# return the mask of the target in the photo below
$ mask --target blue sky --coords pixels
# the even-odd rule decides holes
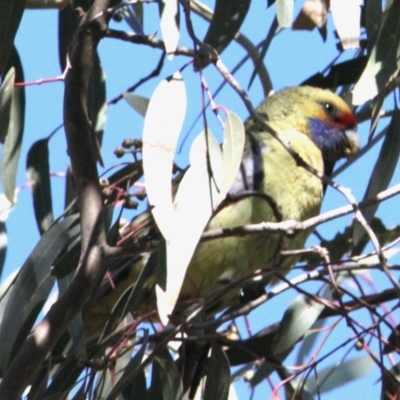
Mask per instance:
[[[17,183],[22,189],[19,194],[17,203],[7,222],[9,244],[5,269],[2,280],[15,269],[20,267],[40,237],[34,219],[30,192],[26,184],[25,165],[27,152],[34,141],[45,137],[62,122],[63,82],[51,83],[26,87],[27,104],[24,139]],[[336,53],[336,41],[333,36],[331,18],[328,24],[328,39],[325,44],[317,32],[293,32],[289,30],[282,31],[273,42],[265,61],[275,89],[298,84],[315,72],[323,70]],[[57,44],[57,11],[34,11],[28,10],[24,15],[16,40],[16,45],[21,57],[27,82],[60,75]],[[160,55],[160,51],[117,41],[113,39],[106,39],[101,42],[99,50],[107,81],[107,99],[111,99],[122,92],[155,67]],[[126,137],[140,137],[143,120],[122,100],[118,105],[108,107],[107,124],[103,146],[103,156],[107,167],[118,163],[112,152]],[[56,216],[62,212],[64,201],[64,175],[68,162],[62,129],[51,139],[50,144],[54,210]],[[370,154],[336,179],[344,186],[350,187],[357,200],[362,200],[377,154],[378,146]],[[251,19],[245,21],[242,31],[256,44],[263,39],[269,27],[274,9],[265,10],[265,2],[252,2]],[[254,333],[270,322],[277,322],[296,293],[289,292],[252,313],[250,319]],[[188,92],[189,106],[183,133],[187,132],[201,108],[199,79],[189,66],[183,73]],[[364,399],[375,399],[379,396],[380,384],[375,383],[379,376],[376,370],[361,381],[357,381],[340,392],[348,398],[359,395]],[[182,57],[177,57],[171,62],[167,61],[162,75],[141,87],[136,93],[149,98],[161,78],[171,74],[189,60]],[[246,109],[237,96],[230,88],[226,87],[216,98],[217,103],[225,106],[243,118],[247,117]],[[400,212],[395,199],[387,202],[379,210],[379,214],[389,226],[398,224]],[[158,32],[157,6],[145,4],[145,33]],[[239,45],[233,44],[222,54],[222,59],[229,69],[233,68],[244,54]],[[318,229],[328,239],[349,223],[352,217],[344,217]],[[347,203],[341,195],[329,190],[323,205],[323,212]],[[221,81],[219,74],[210,66],[204,73],[211,91],[215,90]],[[235,76],[245,89],[252,71],[252,65],[248,63]],[[256,79],[249,92],[250,97],[255,105],[262,99],[262,93]],[[268,398],[270,391],[269,386],[264,383],[257,387],[253,400]],[[249,391],[246,384],[239,384],[237,388],[238,398],[249,399]],[[177,159],[178,163],[186,165],[188,143]],[[360,127],[361,142],[366,143],[368,131],[367,123]],[[375,284],[379,287],[387,284],[382,274],[374,274]],[[206,25],[195,18],[199,38],[204,34]],[[218,125],[210,111],[209,120],[214,133],[219,134]],[[349,335],[349,330],[344,326],[335,330],[334,336]],[[327,400],[336,398],[335,391],[322,396]],[[180,44],[192,47],[187,38],[182,36]],[[392,184],[399,182],[400,175],[397,168]],[[200,132],[201,126],[197,125],[190,137]],[[113,23],[115,29],[125,29],[125,25]],[[302,5],[297,1],[296,10]],[[352,55],[351,51],[343,57]]]

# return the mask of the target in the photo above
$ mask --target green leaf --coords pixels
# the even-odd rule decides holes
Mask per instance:
[[[115,384],[122,376],[124,371],[128,364],[131,360],[131,351],[124,349],[122,349],[120,353],[116,355],[116,358],[112,369],[106,369],[97,374],[94,394],[96,399],[103,399],[107,397],[109,393],[113,390]],[[130,387],[132,384],[132,382],[127,382]]]
[[[0,143],[4,144],[6,137],[8,133],[8,129],[10,122],[10,117],[14,86],[15,78],[15,68],[12,67],[7,73],[2,82],[0,89]]]
[[[165,292],[160,286],[156,286],[157,303],[160,319],[164,324],[168,321],[168,317],[172,312],[179,295],[186,271],[203,231],[207,224],[215,208],[218,204],[219,196],[218,189],[221,185],[222,167],[222,158],[220,146],[215,138],[209,130],[207,136],[203,132],[195,138],[190,151],[190,166],[183,177],[174,200],[170,225],[171,229],[169,236],[165,237],[167,248],[167,283]]]
[[[27,156],[27,165],[26,163],[27,176],[31,186],[35,216],[37,225],[39,229],[40,234],[42,234],[50,227],[54,220],[53,216],[49,160],[48,142],[48,138],[36,141],[31,147]]]
[[[58,18],[58,44],[59,60],[61,71],[65,71],[67,60],[67,54],[72,37],[77,28],[79,24],[79,17],[76,11],[78,7],[86,11],[91,4],[91,1],[83,0],[74,0],[74,2],[68,2],[66,6],[59,11]]]
[[[93,138],[98,143],[99,147],[101,146],[107,118],[106,89],[105,74],[100,61],[98,53],[96,51],[94,58],[93,66],[89,85],[88,96],[88,110],[91,123]],[[98,160],[102,157],[98,156]]]
[[[226,354],[229,360],[230,365],[233,366],[249,363],[261,358],[270,358],[274,356],[273,345],[276,335],[276,326],[274,327],[268,327],[251,337],[245,340],[223,340],[223,344],[228,347]]]
[[[291,348],[304,336],[318,318],[324,307],[323,305],[303,295],[300,296],[296,297],[285,312],[281,322],[280,322],[274,346],[274,354],[278,355]]]
[[[133,399],[138,400],[148,400],[148,394],[146,384],[146,377],[144,371],[139,371],[135,377],[131,380],[129,382],[122,392],[122,400],[129,400]]]
[[[0,360],[3,371],[20,348],[21,344],[29,333],[37,317],[49,295],[54,283],[54,278],[50,274],[50,268],[58,256],[68,243],[70,239],[69,230],[77,220],[77,216],[67,218],[59,224],[55,225],[44,234],[22,267],[8,299],[0,327]]]
[[[390,81],[396,77],[400,69],[400,60],[399,56],[400,46],[400,25],[398,19],[400,12],[400,0],[393,0],[384,13],[381,27],[377,41],[372,50],[366,67],[360,79],[355,86],[353,92],[353,104],[358,105],[374,97],[383,90]]]
[[[86,358],[87,358],[85,334],[83,324],[81,313],[78,313],[74,318],[68,327],[68,332],[72,341],[73,346],[74,354],[78,354]],[[59,297],[63,296],[66,291],[71,283],[75,275],[75,271],[63,278],[57,280],[59,291]],[[72,237],[72,231],[71,234]]]
[[[341,0],[330,0],[330,9],[337,32],[342,44],[343,49],[345,50],[359,47],[360,35],[360,22],[361,11],[360,2],[357,0],[352,0],[344,2]]]
[[[5,222],[4,222],[0,220],[0,277],[1,277],[6,257],[8,240],[7,239],[7,232]]]
[[[369,181],[363,200],[376,197],[377,194],[388,188],[389,185],[397,165],[400,153],[400,111],[396,109],[389,126],[385,139],[383,143],[376,163]],[[354,228],[353,237],[354,244],[356,247],[365,234],[364,229],[357,221]],[[367,223],[371,222],[380,204],[376,204],[376,205],[369,207],[362,211]]]
[[[43,399],[43,395],[47,386],[48,381],[50,373],[50,364],[45,365],[45,363],[43,366],[31,387],[28,394],[26,398],[26,400],[36,400]]]
[[[325,75],[319,72],[313,75],[300,84],[303,85],[325,88],[329,88],[339,86],[351,85],[358,81],[362,73],[366,66],[368,60],[367,56],[361,56],[333,65],[329,70],[329,72]]]
[[[221,400],[228,399],[230,386],[230,367],[228,359],[225,353],[222,349],[220,345],[213,341],[211,348],[211,355],[208,362],[206,384],[204,394],[204,400],[210,400],[217,399]]]
[[[291,27],[293,21],[294,5],[294,0],[276,0],[276,9],[277,19],[280,27],[282,28],[286,28]]]
[[[240,118],[235,114],[229,111],[228,110],[227,119],[225,124],[223,144],[222,173],[221,181],[219,187],[219,194],[218,203],[225,199],[226,195],[231,187],[237,175],[242,159],[245,140],[245,135],[244,126]]]
[[[389,372],[386,368],[381,368],[382,376],[381,374],[382,384],[382,389],[381,400],[387,400],[396,399],[398,396],[400,388],[400,365],[396,364]]]
[[[16,35],[23,13],[25,9],[26,0],[0,0],[0,72],[0,76],[3,74],[9,62],[9,58],[11,54],[14,43],[14,39]]]
[[[165,46],[165,50],[170,60],[173,56],[179,41],[179,27],[177,22],[179,19],[179,5],[178,0],[158,0],[161,6],[161,14],[160,27]]]
[[[57,279],[61,279],[65,277],[69,274],[75,271],[78,265],[80,257],[81,247],[81,243],[79,242],[69,248],[62,256],[58,258],[51,271],[51,274],[57,278]]]
[[[149,392],[149,400],[172,400],[181,399],[183,394],[182,383],[179,371],[173,361],[156,357],[153,364],[152,380]]]
[[[133,9],[136,17],[140,25],[143,26],[144,11],[143,4],[142,2],[137,2],[131,5],[131,6]]]
[[[60,364],[53,373],[52,370],[51,380],[48,386],[44,395],[40,400],[67,400],[69,392],[76,387],[78,379],[82,372],[85,367],[79,361],[81,357],[79,356],[69,355],[65,362]]]
[[[242,24],[248,12],[251,1],[249,0],[216,0],[214,12],[207,32],[203,41],[215,48],[218,53],[221,54],[225,48],[229,45],[239,31]]]
[[[130,27],[134,32],[138,34],[143,35],[145,34],[143,30],[143,3],[139,2],[138,3],[132,4],[131,7],[124,7],[122,11],[125,20]]]
[[[382,3],[378,1],[367,1],[365,5],[365,24],[366,32],[368,40],[367,44],[368,44],[369,53],[376,39],[382,19]]]
[[[158,259],[158,255],[156,251],[153,251],[146,263],[133,287],[129,287],[123,294],[113,308],[103,332],[101,338],[107,337],[130,311],[140,307],[139,301],[142,300],[143,289],[149,278],[154,274],[157,267]],[[132,264],[136,261],[133,259],[128,263]]]
[[[10,202],[14,202],[16,182],[16,177],[23,136],[25,113],[25,87],[13,87],[12,100],[10,115],[10,118],[8,126],[7,138],[2,149],[2,164],[1,168],[2,172],[2,180],[4,192]],[[14,48],[12,55],[12,64],[15,68],[15,80],[19,82],[23,82],[24,78],[22,66],[19,56],[16,50]]]
[[[105,400],[112,400],[117,399],[122,392],[124,388],[128,386],[137,375],[135,374],[139,373],[138,369],[143,359],[147,345],[148,337],[148,330],[144,330],[144,335],[142,345],[135,355],[127,364],[121,377],[117,382]]]
[[[180,73],[176,73],[170,80],[163,80],[156,88],[150,100],[143,128],[143,147],[142,151],[144,176],[148,200],[155,220],[161,232],[166,239],[170,236],[170,232],[175,229],[170,225],[172,212],[172,188],[171,183],[173,168],[173,163],[178,139],[186,113],[186,91]]]
[[[124,98],[131,107],[141,115],[145,118],[149,104],[150,100],[147,98],[131,93],[126,92],[123,95]]]
[[[319,371],[318,372],[316,377],[311,373],[306,382],[307,391],[315,395],[318,393],[324,393],[342,386],[347,383],[359,378],[365,375],[376,365],[370,356],[363,356],[355,359],[343,361],[327,367]]]

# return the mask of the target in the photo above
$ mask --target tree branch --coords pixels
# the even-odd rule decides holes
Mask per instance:
[[[77,273],[67,291],[51,308],[45,317],[34,329],[27,339],[5,374],[0,386],[0,399],[18,400],[26,388],[32,383],[46,356],[89,298],[93,289],[105,271],[104,252],[107,247],[102,212],[102,200],[94,150],[96,144],[91,142],[91,128],[87,110],[87,91],[92,68],[92,63],[97,46],[107,29],[108,17],[105,10],[117,4],[118,0],[96,0],[82,19],[81,23],[74,35],[69,53],[69,68],[66,75],[64,102],[64,120],[69,154],[71,161],[75,185],[81,213],[82,250]]]
[[[350,204],[308,219],[304,221],[298,221],[290,220],[279,222],[264,222],[257,224],[250,224],[243,226],[233,227],[235,228],[216,229],[204,232],[201,237],[201,241],[211,240],[222,237],[241,236],[249,234],[267,231],[274,233],[285,233],[291,235],[301,231],[316,227],[316,226],[334,219],[350,214],[355,211],[354,206]],[[376,197],[356,203],[358,208],[361,209],[374,205],[397,195],[400,193],[400,184],[398,184],[378,194]]]

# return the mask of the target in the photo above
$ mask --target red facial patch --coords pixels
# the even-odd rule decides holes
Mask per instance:
[[[356,126],[356,120],[353,113],[351,112],[343,112],[340,117],[339,120],[340,123],[349,128],[355,128]]]

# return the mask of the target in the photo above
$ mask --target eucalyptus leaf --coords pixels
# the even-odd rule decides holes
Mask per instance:
[[[244,20],[249,10],[251,0],[216,0],[215,6],[211,21],[203,41],[211,46],[220,54],[221,54],[237,35]],[[209,64],[209,58],[204,58],[201,62],[201,68],[203,68]]]
[[[10,68],[6,75],[3,79],[0,88],[0,143],[4,144],[7,135],[10,122],[10,118],[12,102],[14,86],[15,78],[15,68]]]
[[[223,400],[227,400],[229,396],[230,382],[230,365],[225,353],[219,344],[213,342],[211,348],[211,355],[208,363],[206,383],[204,393],[204,400],[212,400],[216,399]]]
[[[324,307],[323,305],[315,301],[304,295],[300,295],[294,299],[288,308],[285,312],[281,322],[280,322],[274,346],[274,354],[280,354],[294,346],[308,331],[318,318]]]
[[[107,397],[106,400],[112,400],[117,399],[124,389],[135,377],[139,372],[138,368],[142,362],[145,352],[147,346],[148,336],[148,331],[144,329],[144,335],[142,344],[140,348],[134,356],[130,360],[126,365],[124,369],[124,372]]]
[[[359,47],[360,37],[360,23],[361,9],[359,0],[347,0],[345,3],[341,0],[330,0],[330,8],[337,32],[340,38],[342,45],[345,50]]]
[[[7,247],[8,243],[6,226],[4,222],[0,220],[0,277],[1,277],[5,260],[6,259]]]
[[[7,302],[0,328],[0,360],[3,371],[20,348],[21,344],[29,333],[43,305],[47,299],[53,286],[55,278],[50,275],[50,268],[55,260],[68,243],[70,239],[69,230],[77,220],[77,216],[67,218],[59,224],[55,225],[44,234],[22,267],[18,275]]]
[[[280,27],[282,28],[286,28],[291,27],[293,21],[294,5],[294,0],[276,0],[276,9],[277,19]]]
[[[53,216],[49,160],[48,140],[47,138],[36,141],[31,147],[28,152],[26,166],[27,172],[27,176],[31,186],[36,223],[39,229],[40,234],[42,234],[50,227],[54,220]]]
[[[17,169],[21,150],[24,127],[25,115],[25,87],[14,87],[12,91],[12,101],[11,105],[10,118],[8,126],[7,138],[2,149],[1,171],[2,175],[2,180],[4,192],[10,202],[14,202],[15,194]],[[24,82],[24,77],[22,65],[16,49],[13,49],[11,60],[12,65],[15,67],[15,80],[18,82]]]
[[[190,151],[190,166],[186,172],[180,184],[174,200],[171,222],[174,228],[166,239],[167,249],[167,283],[165,292],[160,286],[156,286],[157,304],[161,321],[165,324],[168,322],[168,317],[172,312],[179,295],[186,271],[203,231],[211,217],[213,209],[217,206],[219,197],[218,190],[220,186],[222,171],[222,156],[218,142],[211,132],[207,130],[207,135],[203,132],[197,136]]]
[[[382,20],[381,28],[376,42],[372,50],[366,67],[360,79],[355,86],[353,92],[353,104],[359,105],[374,97],[383,90],[390,81],[396,77],[400,67],[400,61],[398,56],[400,44],[400,26],[398,19],[400,12],[400,1],[395,0],[390,2],[388,7],[385,11]]]
[[[180,73],[176,73],[170,80],[163,80],[157,87],[150,100],[144,123],[143,134],[143,146],[142,151],[144,176],[148,200],[155,220],[163,236],[168,240],[172,229],[171,221],[172,211],[172,187],[171,182],[174,158],[178,139],[186,112],[186,97],[185,86]]]
[[[221,202],[225,197],[231,187],[238,172],[242,159],[245,140],[245,132],[243,123],[237,115],[229,111],[228,112],[224,130],[223,150],[222,169],[222,175],[219,190],[219,195],[218,202]]]
[[[370,356],[366,355],[366,356],[343,361],[327,367],[321,370],[319,370],[316,377],[311,373],[306,383],[308,391],[313,394],[322,393],[335,389],[347,383],[366,375],[376,364]]]
[[[123,95],[124,98],[131,107],[141,115],[145,118],[149,104],[150,100],[147,98],[131,93],[126,92]]]
[[[25,8],[26,0],[5,0],[0,0],[0,72],[0,76],[3,74],[9,62],[10,55],[11,55],[15,37]],[[12,6],[9,4],[12,3]]]
[[[179,41],[179,29],[177,21],[179,20],[179,6],[178,0],[158,0],[161,4],[161,14],[160,27],[162,35],[165,45],[165,50],[167,53],[170,60],[173,56]]]
[[[153,368],[151,385],[149,391],[149,400],[172,400],[181,399],[183,394],[182,384],[180,374],[176,366],[173,361],[156,357],[153,364]]]
[[[396,110],[392,118],[385,138],[368,184],[363,200],[376,197],[377,194],[388,188],[389,185],[397,165],[400,153],[400,111]],[[356,247],[365,234],[364,228],[356,221],[354,228],[353,237],[354,244]],[[379,203],[363,210],[363,214],[368,224],[371,222],[379,206]]]

